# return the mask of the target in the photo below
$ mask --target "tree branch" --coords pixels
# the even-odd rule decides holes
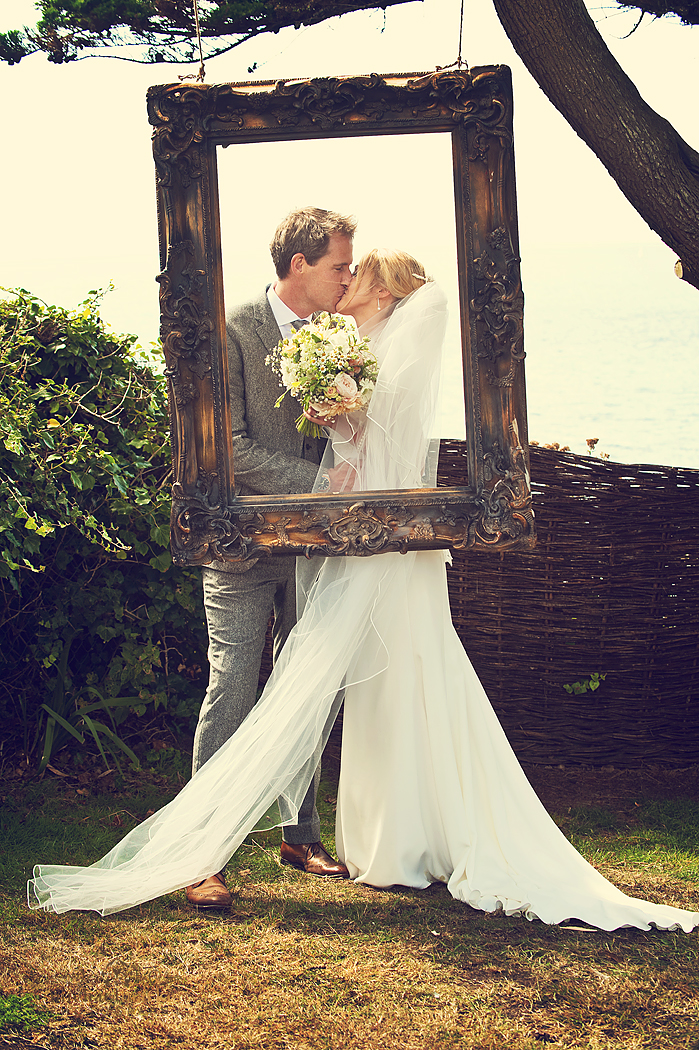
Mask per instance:
[[[581,0],[494,0],[495,9],[517,53],[548,98],[600,159],[625,196],[653,230],[676,252],[682,263],[682,278],[699,289],[699,153],[686,143],[669,122],[650,107],[610,53]]]
[[[36,27],[0,33],[0,60],[12,65],[38,50],[46,53],[50,61],[60,65],[84,57],[95,57],[95,53],[110,48],[142,47],[146,52],[144,58],[125,57],[127,61],[150,63],[179,63],[198,60],[195,24],[191,0],[133,0],[127,5],[121,0],[100,0],[100,4],[86,3],[82,0],[38,0],[42,16]],[[278,33],[282,28],[308,26],[358,10],[382,10],[411,0],[249,0],[237,3],[233,0],[215,0],[200,13],[200,30],[203,41],[215,41],[205,53],[205,60],[215,57],[262,33]]]

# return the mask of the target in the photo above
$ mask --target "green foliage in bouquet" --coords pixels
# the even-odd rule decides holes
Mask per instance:
[[[44,768],[65,743],[79,749],[89,737],[107,759],[104,749],[136,759],[116,730],[132,710],[141,716],[165,708],[174,716],[191,719],[202,697],[206,642],[198,573],[172,567],[169,552],[169,449],[165,383],[148,354],[135,346],[135,337],[112,334],[99,318],[100,293],[94,292],[73,312],[49,306],[20,289],[0,302],[0,629],[0,710],[6,735]]]

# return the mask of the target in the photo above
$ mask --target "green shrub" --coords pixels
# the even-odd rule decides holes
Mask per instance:
[[[45,749],[48,728],[53,733],[49,755],[66,743],[79,747],[79,738],[99,712],[104,743],[132,709],[141,715],[164,708],[175,718],[190,719],[199,706],[205,684],[206,642],[199,572],[172,567],[169,552],[169,446],[165,382],[147,353],[135,346],[136,337],[113,335],[99,318],[100,293],[94,292],[73,312],[49,306],[20,289],[0,303],[0,622],[3,644],[0,648],[0,712],[7,731],[36,761]],[[79,712],[86,707],[94,708],[86,721]],[[53,719],[46,706],[63,718]]]

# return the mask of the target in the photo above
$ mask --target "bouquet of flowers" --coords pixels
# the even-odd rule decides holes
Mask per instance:
[[[370,350],[368,341],[360,336],[353,321],[343,316],[323,312],[278,345],[266,358],[266,362],[280,378],[280,385],[286,388],[276,403],[277,408],[288,392],[300,402],[304,410],[311,409],[319,415],[329,419],[365,408],[369,403],[378,373],[378,362]],[[320,437],[323,429],[302,414],[296,421],[297,430],[308,436]]]

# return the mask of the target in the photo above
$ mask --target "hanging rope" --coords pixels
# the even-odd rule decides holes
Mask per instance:
[[[454,67],[460,69],[465,68],[468,72],[468,62],[462,58],[463,27],[464,23],[464,8],[465,0],[461,0],[460,13],[459,41],[458,46],[458,55],[457,60],[444,66],[436,66],[437,71],[445,70]]]
[[[197,74],[180,75],[178,80],[192,79],[199,83],[203,83],[205,78],[205,71],[202,42],[199,19],[198,0],[193,0],[194,15],[197,41],[200,59],[200,66]]]

